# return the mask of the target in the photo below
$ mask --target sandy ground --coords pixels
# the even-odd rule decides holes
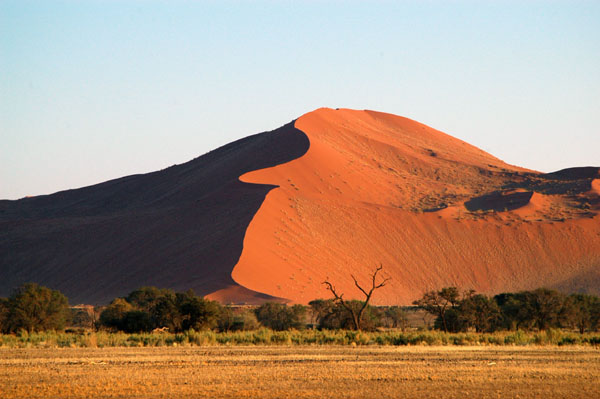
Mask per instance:
[[[591,398],[600,397],[600,350],[592,348],[520,347],[320,347],[103,348],[105,349],[0,349],[0,397],[4,399],[15,398],[174,398],[400,398]]]

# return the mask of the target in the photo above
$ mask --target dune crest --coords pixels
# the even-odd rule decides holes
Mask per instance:
[[[63,291],[73,303],[103,304],[147,284],[181,291],[193,288],[197,293],[224,303],[261,303],[267,301],[305,303],[317,298],[330,296],[321,283],[328,278],[348,298],[361,298],[350,275],[364,282],[379,264],[391,281],[372,298],[376,304],[408,304],[428,290],[450,285],[491,293],[544,286],[600,294],[600,167],[571,168],[546,174],[510,165],[461,140],[410,119],[380,112],[322,108],[304,115],[281,128],[241,139],[183,164],[152,173],[124,177],[88,187],[14,201],[0,201],[0,296],[7,296],[19,284],[32,281]]]
[[[239,286],[231,279],[231,272],[241,253],[246,228],[266,196],[275,186],[243,183],[237,178],[246,172],[287,162],[306,153],[309,143],[305,134],[294,128],[293,122],[273,131],[253,135],[229,144],[186,163],[148,174],[130,176],[79,189],[14,201],[0,201],[0,296],[8,296],[13,288],[25,282],[32,281],[61,290],[73,303],[104,304],[116,297],[123,296],[140,287],[149,285],[184,291],[192,288],[199,295],[212,295],[224,303],[281,300]]]
[[[380,263],[393,281],[378,293],[375,302],[382,304],[410,303],[426,290],[450,285],[490,292],[559,285],[568,280],[579,281],[576,276],[597,272],[600,261],[600,219],[583,206],[589,198],[582,191],[575,199],[573,191],[593,175],[593,171],[560,173],[547,177],[537,172],[507,164],[475,147],[417,122],[397,116],[370,111],[320,109],[299,118],[294,126],[309,137],[310,147],[305,155],[285,164],[247,173],[239,178],[245,182],[280,186],[269,193],[247,229],[242,254],[231,275],[237,283],[256,291],[302,303],[321,297],[330,297],[321,282],[328,277],[348,297],[361,298],[349,275],[366,277]],[[599,287],[571,287],[597,292]]]

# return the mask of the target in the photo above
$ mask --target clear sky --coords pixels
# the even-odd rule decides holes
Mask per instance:
[[[302,1],[50,1],[0,0],[0,198],[14,199],[88,185],[130,174],[149,172],[189,160],[233,140],[278,127],[307,112],[322,106],[380,110],[412,118],[477,146],[510,163],[546,172],[572,166],[600,165],[600,1]]]

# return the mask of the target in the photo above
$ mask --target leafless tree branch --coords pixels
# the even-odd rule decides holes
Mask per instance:
[[[358,311],[343,300],[343,294],[338,294],[332,283],[326,279],[323,283],[334,296],[334,300],[340,303],[345,309],[349,311],[352,316],[355,327],[357,330],[361,330],[361,319],[364,312],[368,305],[373,293],[375,290],[385,286],[391,279],[389,278],[384,278],[378,285],[377,280],[377,275],[383,268],[381,264],[375,270],[372,275],[372,283],[368,293],[358,282],[354,275],[350,274],[353,280],[355,285],[365,296],[365,300]]]

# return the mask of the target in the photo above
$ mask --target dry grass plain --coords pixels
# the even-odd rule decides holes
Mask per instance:
[[[600,350],[593,347],[382,347],[322,346],[221,346],[213,347],[92,348],[16,349],[0,348],[0,398],[171,398],[175,397],[194,398],[443,398],[595,398],[600,397]]]

